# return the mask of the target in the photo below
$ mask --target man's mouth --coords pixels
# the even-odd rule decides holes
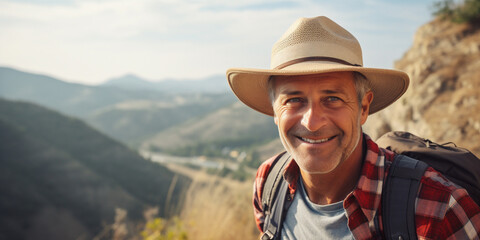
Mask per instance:
[[[333,136],[329,138],[317,139],[313,139],[302,137],[297,137],[301,140],[308,143],[314,144],[323,143],[328,141],[334,138],[336,136]]]

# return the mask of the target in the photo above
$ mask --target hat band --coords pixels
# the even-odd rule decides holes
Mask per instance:
[[[346,65],[357,66],[361,67],[361,65],[357,64],[352,64],[344,60],[331,57],[322,57],[316,56],[314,57],[308,57],[300,58],[292,60],[289,61],[279,65],[280,66],[275,67],[274,70],[279,70],[284,68],[288,66],[303,62],[310,61],[327,61],[334,62]]]

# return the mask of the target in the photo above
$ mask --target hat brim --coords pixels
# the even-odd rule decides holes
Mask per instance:
[[[354,66],[331,62],[321,61],[309,61],[295,64],[279,70],[272,69],[272,70],[245,68],[232,68],[227,70],[227,78],[230,86],[236,96],[244,103],[251,108],[267,115],[273,116],[274,114],[268,91],[268,79],[272,76],[283,76],[306,75],[334,72],[344,72],[349,71],[354,72],[358,72],[364,75],[370,83],[371,90],[374,96],[370,106],[369,115],[381,110],[394,102],[404,94],[408,87],[409,83],[409,78],[407,74],[401,71],[388,69],[367,68],[358,66]]]

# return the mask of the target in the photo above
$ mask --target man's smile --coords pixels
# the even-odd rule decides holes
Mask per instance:
[[[303,137],[296,137],[299,139],[304,142],[310,143],[311,144],[315,144],[324,143],[335,138],[335,136],[331,136],[333,137],[318,139],[314,139]]]

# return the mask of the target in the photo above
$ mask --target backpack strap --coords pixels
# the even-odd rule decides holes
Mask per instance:
[[[386,239],[411,240],[417,239],[415,220],[415,203],[421,179],[428,166],[426,163],[409,157],[404,155],[396,155],[388,174],[383,192],[382,202],[383,228]]]
[[[283,173],[291,157],[287,152],[283,152],[276,158],[272,164],[271,169],[264,184],[262,196],[262,207],[265,215],[265,219],[263,229],[263,234],[261,237],[262,240],[273,239],[278,236],[278,231],[281,227],[285,208],[289,208],[285,204],[285,200],[288,188],[288,184],[283,177]]]

